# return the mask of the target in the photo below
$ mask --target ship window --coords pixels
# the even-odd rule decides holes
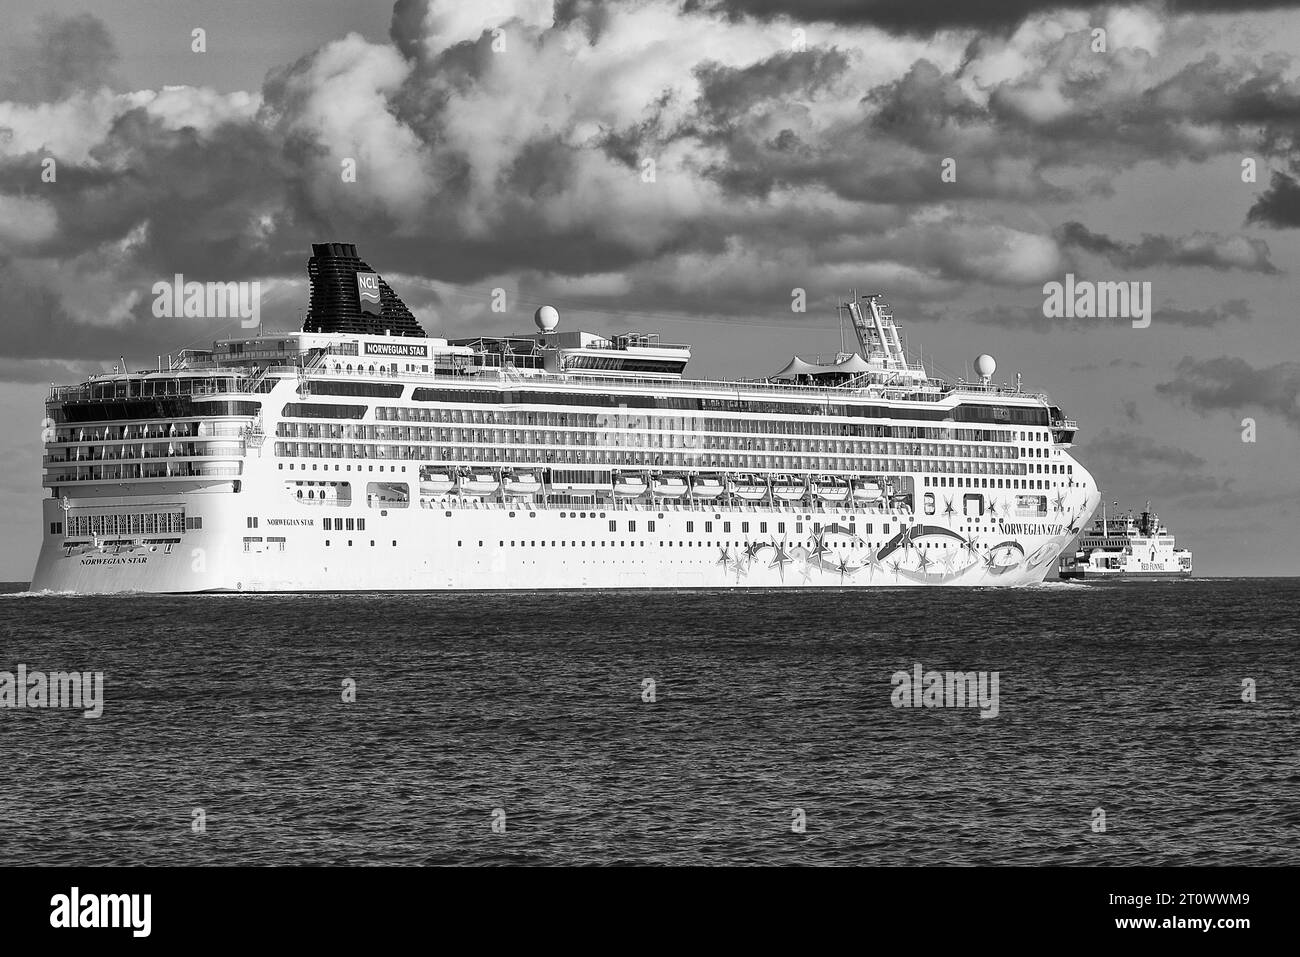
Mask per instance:
[[[749,522],[742,522],[742,526],[741,530],[744,534],[749,532]]]
[[[628,521],[628,532],[636,532],[636,521]]]
[[[686,523],[686,529],[687,533],[693,533],[694,529],[694,524],[691,520]]]
[[[647,527],[649,532],[655,532],[655,520],[647,520]]]
[[[610,532],[616,531],[617,522],[612,520],[608,522]]]

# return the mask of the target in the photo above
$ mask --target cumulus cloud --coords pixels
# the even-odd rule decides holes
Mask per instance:
[[[813,312],[853,285],[877,285],[924,308],[979,288],[1038,287],[1083,252],[1135,268],[1162,265],[1262,273],[1276,271],[1262,240],[1207,234],[1150,236],[1128,243],[1073,223],[1057,231],[1040,211],[1103,188],[1104,176],[1139,162],[1206,159],[1228,150],[1282,157],[1293,147],[1298,86],[1288,57],[1217,56],[1205,29],[1140,8],[1057,9],[1026,2],[1005,16],[986,4],[741,5],[645,0],[609,5],[578,0],[465,4],[442,0],[398,0],[385,43],[349,34],[271,72],[260,90],[226,93],[190,87],[124,92],[114,88],[112,36],[92,17],[47,22],[24,56],[50,54],[53,74],[25,68],[6,82],[0,114],[0,276],[44,292],[31,300],[58,310],[47,329],[109,324],[148,330],[147,289],[158,278],[300,280],[311,240],[354,240],[382,272],[455,284],[502,283],[539,297],[552,293],[594,308],[711,308],[737,317],[788,306],[791,287],[807,288]],[[454,321],[468,312],[452,298],[430,294],[413,306]],[[1098,16],[1107,24],[1113,47],[1103,64],[1088,48],[1089,24]],[[1048,327],[1035,307],[975,319]],[[1243,314],[1169,312],[1168,321],[1196,327]],[[32,172],[46,154],[59,161],[58,184],[41,184]],[[50,333],[45,354],[59,358],[77,337]],[[0,319],[21,328],[26,320],[7,304]],[[956,181],[940,177],[944,158],[956,159]],[[806,48],[792,47],[793,29],[806,28]],[[75,68],[56,54],[79,50]]]

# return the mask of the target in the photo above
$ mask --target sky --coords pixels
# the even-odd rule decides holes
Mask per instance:
[[[1138,510],[1149,499],[1207,575],[1298,574],[1296,461],[1300,460],[1300,377],[1295,274],[1300,265],[1300,10],[1279,2],[1045,3],[1034,0],[614,0],[180,2],[0,0],[0,352],[0,580],[27,580],[40,542],[41,419],[50,382],[71,383],[126,359],[133,369],[233,331],[219,320],[154,318],[151,288],[159,280],[260,281],[265,328],[298,328],[307,298],[305,266],[312,241],[353,241],[434,336],[527,332],[536,305],[556,304],[563,328],[653,332],[694,347],[690,376],[751,377],[779,371],[793,355],[831,357],[841,346],[835,307],[853,289],[886,294],[914,353],[953,379],[982,352],[997,358],[996,378],[1046,392],[1081,424],[1075,451],[1110,500]],[[1046,284],[1078,281],[1150,283],[1153,320],[1045,316]],[[505,290],[506,313],[493,312],[494,290]]]

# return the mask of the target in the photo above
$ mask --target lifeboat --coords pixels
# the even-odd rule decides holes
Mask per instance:
[[[462,495],[481,496],[490,494],[498,490],[500,483],[496,475],[490,472],[471,472],[460,476],[458,483],[458,490]]]
[[[652,487],[654,496],[663,497],[679,497],[685,495],[688,490],[688,485],[685,478],[679,475],[663,475],[655,477]]]
[[[849,497],[850,491],[849,483],[841,479],[835,479],[827,476],[819,480],[815,488],[815,495],[824,501],[833,502],[843,502]]]
[[[454,487],[455,481],[452,474],[448,471],[421,470],[420,483],[420,495],[425,496],[438,496],[446,494]]]
[[[638,473],[620,474],[615,475],[613,482],[613,491],[616,496],[631,498],[637,497],[646,493],[648,489],[644,476]]]
[[[518,471],[506,474],[503,487],[508,495],[530,495],[538,493],[541,489],[541,481],[535,472],[529,471]]]
[[[729,489],[731,493],[744,500],[751,501],[760,501],[768,495],[768,486],[764,478],[759,475],[739,475],[729,483]]]
[[[787,502],[795,502],[803,499],[807,491],[805,484],[789,475],[777,475],[772,481],[771,487],[773,496]]]
[[[697,476],[691,479],[691,493],[695,498],[710,499],[715,498],[723,493],[724,487],[722,481],[713,477]]]
[[[878,501],[883,495],[883,489],[877,482],[866,480],[855,480],[852,484],[852,495],[855,501],[862,502],[871,502]]]

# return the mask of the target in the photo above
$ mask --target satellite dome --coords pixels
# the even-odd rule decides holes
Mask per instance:
[[[993,375],[996,370],[996,363],[993,357],[987,354],[981,354],[976,359],[974,364],[977,374],[982,378],[987,380]]]
[[[559,312],[552,306],[548,305],[544,305],[536,310],[534,320],[537,327],[541,332],[553,332],[559,323]]]

